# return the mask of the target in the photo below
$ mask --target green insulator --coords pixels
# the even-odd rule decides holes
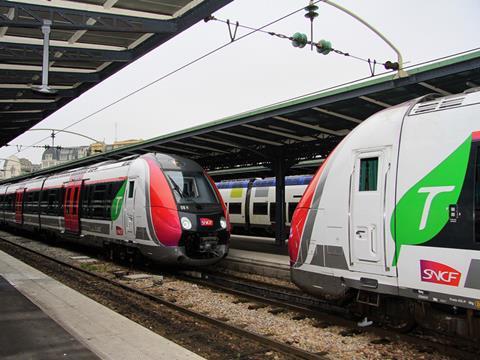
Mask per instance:
[[[330,53],[332,51],[332,47],[331,42],[322,39],[316,44],[317,52],[321,54],[326,55]]]
[[[295,48],[296,47],[302,48],[305,47],[308,41],[307,35],[306,34],[297,32],[292,37],[292,44]]]

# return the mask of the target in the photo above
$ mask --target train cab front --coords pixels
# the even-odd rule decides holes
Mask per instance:
[[[319,208],[326,180],[329,170],[329,162],[333,161],[329,157],[318,170],[310,183],[295,210],[291,223],[288,245],[290,260],[290,270],[292,282],[300,288],[308,293],[327,299],[340,299],[344,297],[348,289],[342,282],[341,277],[336,277],[331,275],[329,270],[324,270],[327,266],[324,259],[326,258],[323,244],[319,246],[318,240],[321,234],[315,232],[315,222],[321,221]]]
[[[175,215],[171,217],[166,225],[163,210],[156,211],[152,206],[153,223],[158,240],[165,245],[177,248],[174,257],[174,261],[167,261],[189,266],[200,266],[213,264],[227,255],[230,236],[230,226],[227,212],[223,201],[214,183],[199,165],[193,161],[175,156],[162,154],[154,154],[161,169],[161,176],[168,188],[164,189],[160,195],[164,200],[172,203],[167,207],[176,209]],[[166,230],[170,231],[173,226],[176,236],[167,236]]]

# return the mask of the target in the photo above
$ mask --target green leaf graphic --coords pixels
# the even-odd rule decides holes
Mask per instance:
[[[113,200],[111,210],[111,220],[113,221],[117,220],[121,212],[123,201],[125,191],[127,182],[126,180],[118,191],[114,199]]]
[[[405,194],[398,203],[392,216],[390,223],[391,233],[396,243],[396,252],[392,266],[396,266],[402,245],[416,245],[424,243],[435,237],[447,223],[449,218],[449,205],[457,203],[461,192],[467,168],[471,145],[471,136],[469,136],[459,147],[442,162],[409,190]],[[397,220],[395,233],[395,215]]]

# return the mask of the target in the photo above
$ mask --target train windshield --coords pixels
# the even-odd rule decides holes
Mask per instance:
[[[170,170],[166,170],[165,174],[170,184],[176,200],[178,204],[206,204],[219,203],[208,180],[203,173],[197,172],[189,172]]]

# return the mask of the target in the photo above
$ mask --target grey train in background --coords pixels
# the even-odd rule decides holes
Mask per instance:
[[[275,225],[275,178],[266,178],[264,179],[252,179],[230,180],[218,182],[216,184],[228,210],[230,215],[230,221],[234,232],[241,233],[273,234]],[[290,226],[291,220],[296,207],[302,197],[307,186],[310,182],[313,176],[311,175],[301,175],[297,176],[289,176],[285,178],[286,226]]]

